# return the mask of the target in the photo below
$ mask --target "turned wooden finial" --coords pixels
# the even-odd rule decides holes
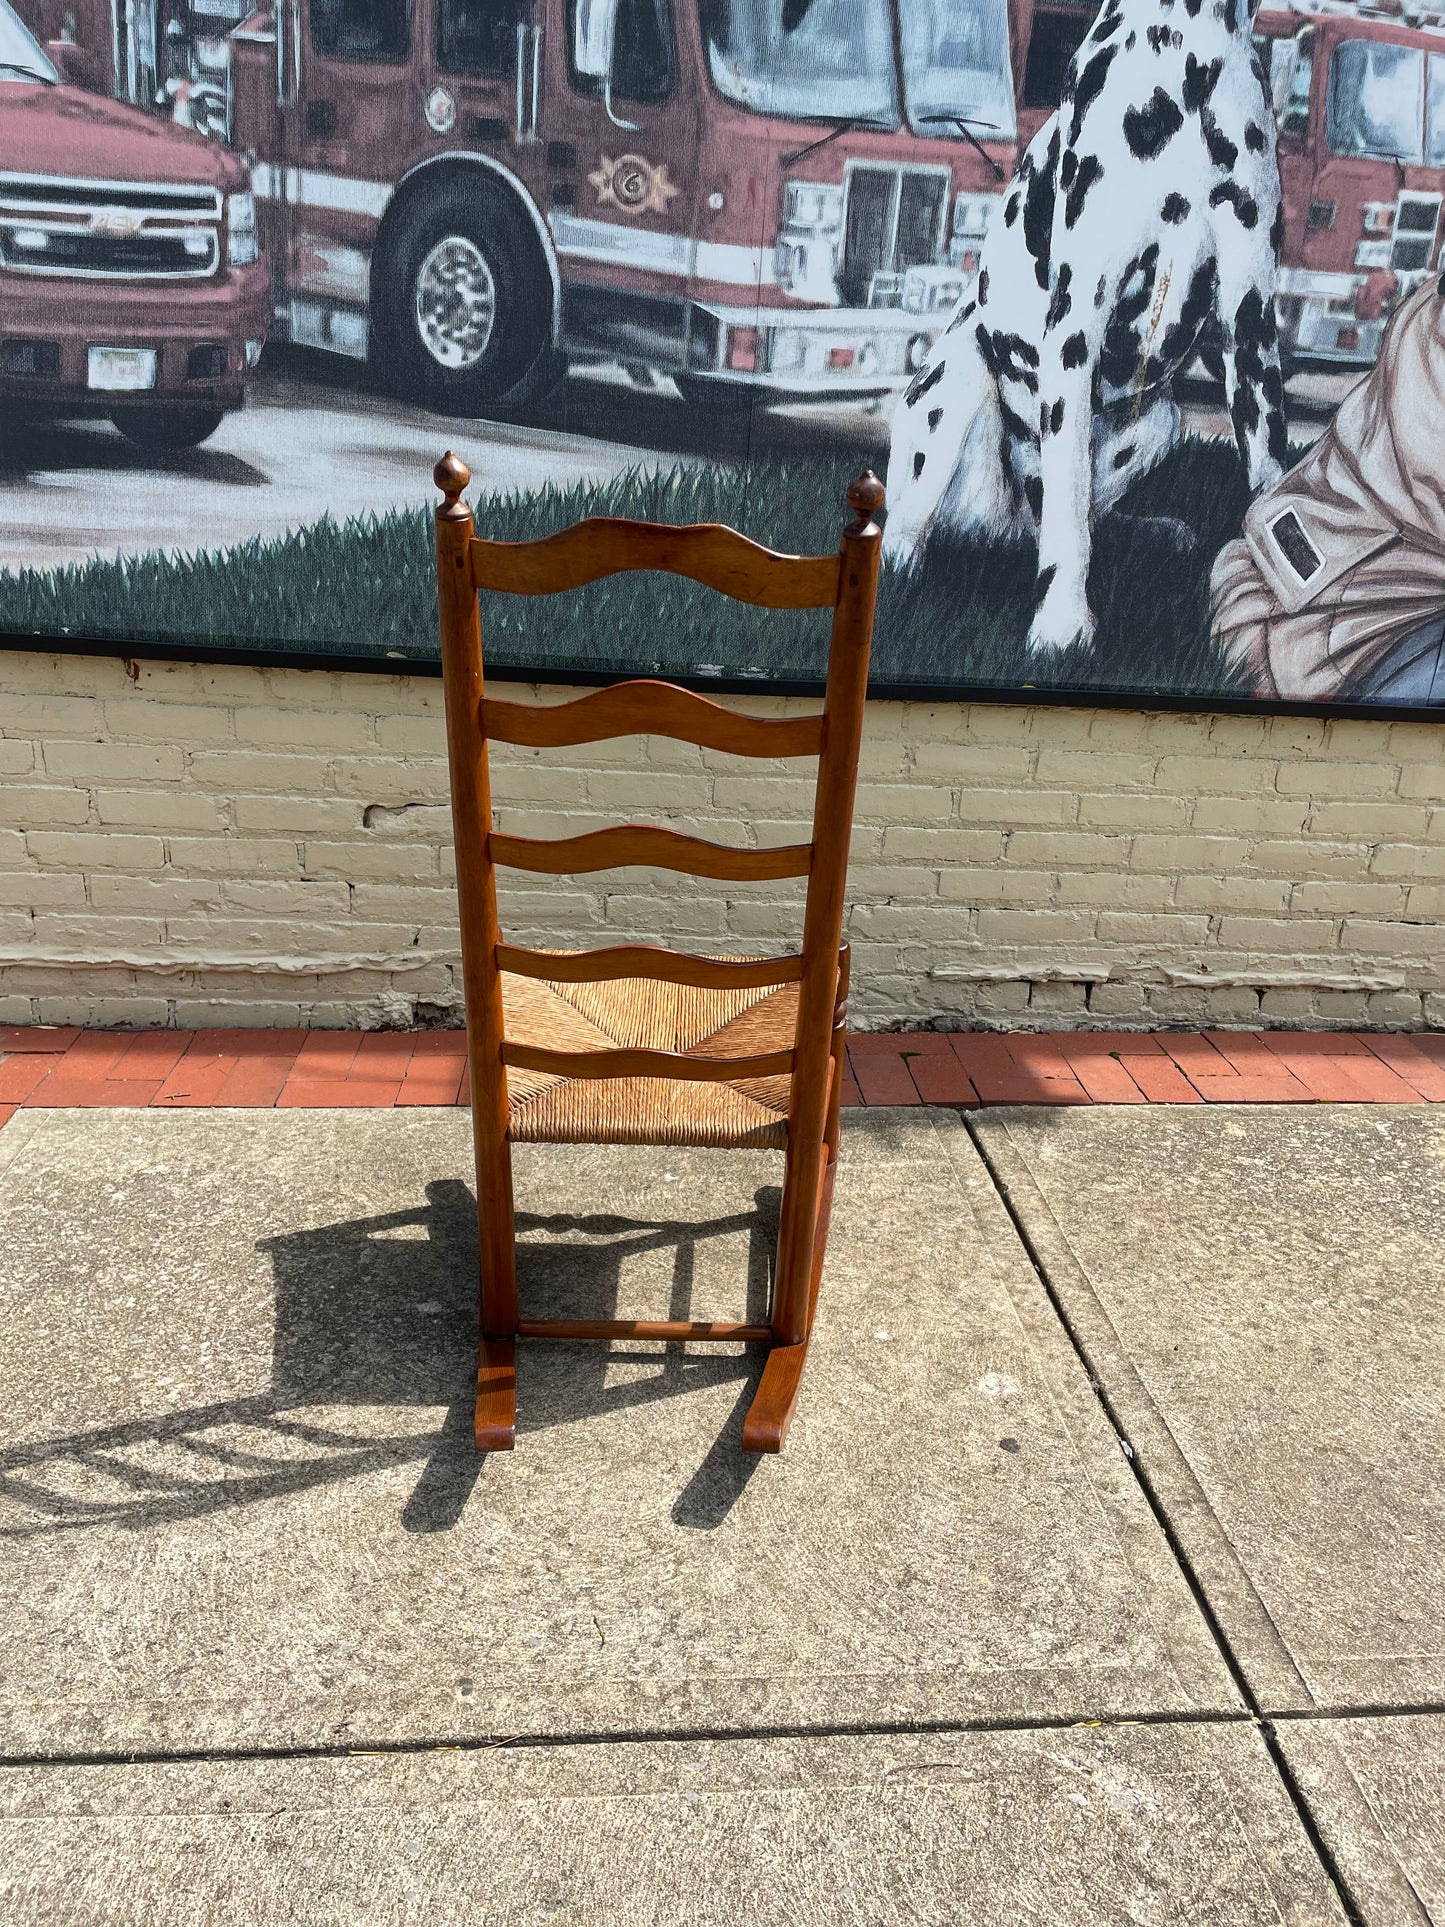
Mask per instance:
[[[445,497],[445,503],[436,510],[438,520],[450,521],[465,520],[469,512],[459,499],[471,479],[469,469],[453,451],[448,450],[436,465],[434,471],[434,481]]]
[[[856,519],[852,527],[848,530],[848,534],[863,534],[871,531],[873,518],[886,502],[886,491],[884,485],[872,470],[866,470],[851,482],[846,492],[847,505],[854,510]]]

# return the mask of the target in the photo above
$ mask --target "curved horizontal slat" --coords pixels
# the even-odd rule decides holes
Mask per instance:
[[[760,546],[723,525],[702,524],[683,527],[645,523],[619,518],[590,518],[552,536],[529,542],[501,543],[474,537],[471,546],[473,576],[477,587],[524,595],[560,593],[626,570],[660,570],[683,575],[741,601],[770,608],[833,608],[839,590],[838,556],[804,557],[780,554]]]
[[[704,1342],[771,1342],[772,1334],[770,1326],[732,1321],[649,1320],[524,1319],[517,1321],[518,1337],[538,1339],[607,1340],[632,1338]]]
[[[622,825],[569,838],[537,839],[492,833],[488,842],[495,863],[547,874],[583,874],[607,868],[646,866],[730,881],[760,881],[807,875],[811,858],[811,845],[781,846],[759,850],[730,848],[658,826]]]
[[[798,955],[767,959],[718,959],[695,957],[647,945],[617,946],[576,953],[552,953],[499,943],[496,949],[497,967],[504,972],[551,982],[599,982],[633,978],[715,989],[769,987],[801,980],[803,959]]]
[[[482,731],[493,740],[533,747],[563,747],[643,733],[687,741],[725,753],[757,757],[817,756],[822,752],[823,715],[792,718],[758,718],[737,713],[726,706],[664,681],[643,679],[621,683],[562,704],[528,705],[486,697],[481,702]]]
[[[651,1077],[693,1082],[725,1082],[788,1074],[793,1068],[793,1052],[789,1050],[731,1058],[715,1058],[641,1048],[568,1052],[504,1041],[501,1054],[504,1065],[565,1078],[607,1079],[629,1077]]]

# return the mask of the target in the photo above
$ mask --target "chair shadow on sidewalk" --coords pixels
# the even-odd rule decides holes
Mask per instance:
[[[400,1517],[403,1529],[424,1534],[456,1526],[485,1464],[471,1437],[477,1310],[476,1205],[468,1185],[449,1179],[428,1184],[424,1207],[340,1222],[261,1241],[276,1278],[270,1391],[0,1449],[0,1495],[33,1517],[0,1525],[0,1539],[103,1523],[144,1530],[420,1461],[421,1473]],[[740,1448],[742,1422],[764,1360],[758,1355],[669,1345],[536,1344],[524,1348],[529,1378],[517,1450],[526,1451],[529,1434],[735,1381],[740,1391],[729,1418],[671,1508],[675,1524],[705,1530],[721,1524],[759,1463]],[[756,1192],[755,1209],[699,1223],[605,1215],[517,1215],[520,1295],[538,1315],[617,1317],[624,1269],[631,1260],[672,1252],[670,1304],[645,1316],[691,1317],[699,1248],[711,1239],[747,1236],[745,1319],[766,1322],[781,1194],[770,1186]],[[446,1407],[442,1426],[398,1427],[391,1414]]]

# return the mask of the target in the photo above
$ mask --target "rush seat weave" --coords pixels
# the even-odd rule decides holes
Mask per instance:
[[[564,983],[528,979],[503,971],[503,998],[508,1041],[565,1052],[642,1048],[726,1058],[791,1049],[796,1028],[798,985],[721,989],[624,978],[595,983]],[[711,1084],[642,1077],[574,1078],[514,1066],[508,1070],[509,1134],[513,1142],[608,1142],[622,1144],[671,1144],[714,1148],[785,1148],[791,1078],[785,1074]]]

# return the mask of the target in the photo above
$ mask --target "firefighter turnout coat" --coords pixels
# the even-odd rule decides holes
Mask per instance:
[[[1393,316],[1373,371],[1342,402],[1331,425],[1297,467],[1251,505],[1242,538],[1223,549],[1214,566],[1211,587],[1214,630],[1232,660],[1244,668],[1259,696],[1326,701],[1342,695],[1404,637],[1445,613],[1445,280],[1430,279]]]

